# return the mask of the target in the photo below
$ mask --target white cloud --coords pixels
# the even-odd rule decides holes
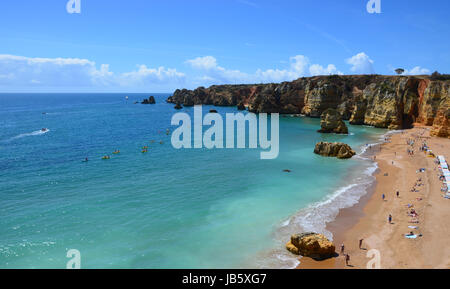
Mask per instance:
[[[375,71],[373,67],[373,65],[374,61],[367,55],[363,52],[362,52],[358,54],[348,59],[347,58],[347,63],[353,66],[349,69],[353,72],[359,74],[373,74]]]
[[[85,59],[71,58],[33,58],[11,55],[0,55],[0,75],[8,75],[8,78],[0,78],[0,85],[38,85],[65,86],[81,85],[82,86],[91,84],[92,75],[96,73],[95,64]]]
[[[177,71],[176,69],[167,69],[163,67],[156,68],[149,68],[145,65],[140,65],[137,71],[134,71],[121,74],[118,77],[118,82],[124,86],[135,85],[144,85],[147,83],[154,83],[177,82],[181,81],[185,78],[185,74]]]
[[[291,81],[304,76],[324,75],[335,74],[342,74],[342,72],[338,71],[335,65],[331,64],[324,68],[324,67],[318,64],[311,64],[309,59],[303,55],[297,55],[290,58],[290,64],[288,69],[268,69],[266,70],[258,69],[255,73],[251,74],[245,73],[238,70],[230,70],[219,66],[216,59],[212,56],[198,57],[185,62],[195,69],[201,70],[205,75],[200,79],[203,81],[208,80],[208,83],[265,83],[274,82]]]
[[[208,70],[217,68],[217,59],[212,56],[207,56],[203,57],[198,57],[194,59],[188,60],[185,62],[190,65],[194,68],[199,69],[203,69]]]
[[[427,75],[431,73],[430,69],[422,68],[419,66],[417,66],[409,70],[405,69],[404,75]]]
[[[35,58],[11,55],[0,55],[0,90],[28,90],[37,91],[58,90],[75,91],[79,90],[90,91],[110,91],[117,90],[140,91],[144,90],[163,91],[170,91],[181,87],[192,88],[214,84],[255,83],[263,83],[291,81],[301,77],[321,75],[344,74],[333,64],[323,65],[314,63],[307,57],[303,55],[297,55],[281,62],[282,68],[258,69],[251,73],[243,72],[239,70],[230,69],[220,66],[216,58],[212,56],[197,57],[184,62],[197,71],[189,75],[172,68],[159,67],[153,68],[146,65],[138,65],[135,70],[127,72],[113,72],[108,64],[98,65],[94,62],[86,59],[72,58]],[[354,73],[363,74],[374,73],[373,61],[364,51],[346,60],[351,66],[350,70]],[[431,73],[428,69],[417,66],[404,71],[408,75],[427,74]]]
[[[156,85],[175,83],[183,83],[185,75],[175,69],[167,69],[163,67],[155,68],[149,68],[144,65],[140,65],[136,71],[121,73],[115,73],[111,71],[108,64],[102,64],[98,70],[95,62],[86,59],[70,58],[34,58],[11,55],[0,55],[0,88],[14,89],[45,88],[59,89],[69,88],[104,89],[141,86],[139,88],[151,88]]]
[[[312,65],[311,65],[309,69],[311,75],[329,75],[338,74],[342,75],[342,72],[338,71],[335,65],[331,64],[330,64],[325,68],[320,65],[316,64]]]
[[[304,75],[307,73],[307,69],[309,65],[310,61],[309,60],[306,56],[302,55],[297,55],[295,56],[290,58],[291,62],[291,71],[298,74],[299,76],[303,76]]]

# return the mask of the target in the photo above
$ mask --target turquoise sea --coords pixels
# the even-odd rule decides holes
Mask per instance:
[[[316,133],[320,120],[300,117],[280,117],[280,156],[274,160],[260,160],[260,150],[245,149],[241,150],[173,149],[167,131],[174,111],[173,105],[165,103],[168,94],[156,94],[157,105],[132,104],[152,94],[0,94],[0,268],[64,268],[69,260],[66,256],[68,249],[80,250],[82,268],[288,268],[297,265],[296,260],[284,251],[284,244],[292,233],[304,230],[322,232],[332,237],[325,229],[325,222],[334,219],[338,208],[354,205],[373,180],[371,174],[375,168],[372,161],[359,157],[344,161],[312,154],[316,141],[344,141],[360,153],[365,144],[377,142],[387,131],[363,126],[350,126],[350,136],[324,135]],[[219,114],[238,111],[233,107],[218,107]],[[144,155],[141,151],[142,146],[149,146],[149,152]],[[102,155],[111,155],[111,159],[101,160]],[[193,108],[185,108],[185,112],[193,114]],[[118,155],[112,155],[117,148],[122,152]],[[41,132],[41,128],[49,128],[48,132]],[[87,156],[90,162],[82,163]],[[204,112],[212,108],[205,106]]]

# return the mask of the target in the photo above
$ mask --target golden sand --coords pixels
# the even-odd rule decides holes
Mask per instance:
[[[338,252],[341,244],[345,244],[345,253],[350,255],[350,266],[346,266],[344,255],[320,262],[307,258],[301,258],[300,269],[324,268],[366,268],[369,261],[374,258],[367,258],[367,253],[377,249],[380,255],[380,265],[382,269],[399,268],[450,268],[450,200],[443,198],[441,190],[443,184],[439,179],[439,170],[434,158],[430,157],[419,149],[424,141],[436,155],[444,155],[450,163],[450,139],[429,137],[430,128],[417,126],[415,128],[392,136],[390,141],[374,149],[379,169],[376,173],[376,183],[371,193],[361,199],[358,205],[351,208],[341,210],[336,220],[328,224],[328,228],[333,234]],[[414,139],[414,155],[409,155],[407,151],[411,146],[407,144],[407,139]],[[408,239],[404,236],[411,232],[422,236],[415,239]],[[419,215],[415,218],[408,215],[413,208]],[[359,248],[359,239],[364,239],[362,249]],[[388,217],[391,213],[393,220],[391,225],[388,221]],[[417,172],[421,168],[427,169],[423,173]],[[396,196],[396,191],[400,191],[400,197]],[[383,202],[382,193],[387,197]],[[408,209],[408,203],[414,207]],[[417,229],[408,228],[410,226],[417,227]],[[417,191],[412,191],[414,186]]]

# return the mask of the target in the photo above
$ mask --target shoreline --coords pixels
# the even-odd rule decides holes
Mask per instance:
[[[436,155],[450,156],[450,139],[429,137],[430,128],[418,125],[412,130],[388,132],[385,136],[391,140],[377,145],[370,157],[376,156],[377,169],[373,174],[376,180],[365,195],[352,207],[340,209],[336,218],[327,224],[326,229],[333,234],[333,240],[338,252],[342,243],[346,247],[345,253],[351,256],[350,267],[346,266],[342,256],[322,261],[315,261],[309,258],[301,257],[298,269],[326,269],[365,268],[368,261],[367,252],[372,249],[377,249],[381,256],[380,268],[450,268],[450,249],[446,249],[445,242],[450,232],[450,225],[438,221],[450,217],[448,210],[449,202],[441,197],[440,188],[442,184],[438,178],[437,166],[434,162],[435,158],[426,157],[424,152],[419,152],[419,147],[424,139]],[[406,205],[411,203],[419,214],[419,224],[411,224]],[[415,155],[410,157],[406,151],[408,146],[405,141],[409,138],[414,138],[416,142],[414,147]],[[403,235],[413,231],[424,236],[414,240],[406,239]],[[418,186],[418,192],[409,192],[419,178],[422,178],[422,186]],[[394,222],[391,226],[386,220],[389,214],[393,214]],[[432,251],[433,246],[440,246],[444,252],[438,253]],[[420,174],[415,172],[420,168],[425,168],[427,172]],[[359,239],[364,239],[362,250],[359,249]],[[385,203],[381,199],[382,193],[387,196]],[[410,225],[418,226],[418,230],[410,229]],[[396,198],[395,191],[400,191],[400,198]],[[431,208],[439,207],[438,212],[430,209]],[[432,235],[440,236],[432,239]],[[422,198],[421,202],[416,200]]]

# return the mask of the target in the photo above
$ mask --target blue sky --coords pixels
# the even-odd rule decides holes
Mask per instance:
[[[406,68],[408,74],[430,73],[437,70],[443,73],[450,73],[450,23],[448,15],[450,0],[381,0],[382,14],[369,14],[366,9],[368,0],[295,0],[290,1],[242,0],[81,0],[81,14],[69,14],[66,10],[67,0],[15,0],[0,2],[0,91],[73,92],[83,91],[170,92],[177,88],[192,88],[214,84],[276,82],[320,74],[362,74],[367,73],[392,74],[396,67]]]

